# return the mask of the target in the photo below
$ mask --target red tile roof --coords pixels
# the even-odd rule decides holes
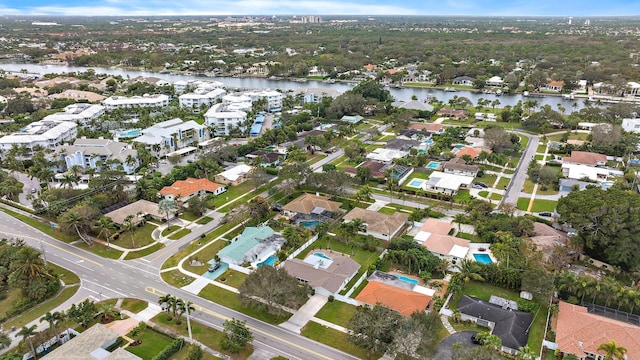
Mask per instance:
[[[456,157],[462,158],[464,155],[468,155],[472,158],[475,158],[483,151],[489,154],[493,151],[486,149],[474,148],[468,147],[466,147],[461,149],[456,153]]]
[[[188,196],[198,191],[203,190],[214,193],[217,189],[223,186],[212,182],[206,178],[200,179],[190,178],[185,179],[187,180],[180,180],[175,182],[170,186],[165,187],[160,190],[160,194],[164,196],[169,195],[173,195],[177,197],[183,197]]]
[[[604,355],[602,351],[597,351],[599,345],[615,340],[618,346],[627,348],[627,360],[640,360],[640,327],[587,312],[587,308],[560,301],[556,327],[556,342],[560,350],[565,353],[570,353],[581,357],[585,357],[585,351],[595,354]]]
[[[409,290],[404,289],[390,285],[377,281],[370,281],[363,289],[355,299],[373,306],[379,304],[393,310],[397,311],[404,316],[408,316],[417,311],[424,311],[431,300],[430,296]]]
[[[607,160],[606,155],[590,152],[576,151],[572,151],[570,157],[564,157],[563,162],[573,163],[594,166],[596,166],[598,162],[606,162]]]
[[[441,131],[445,128],[442,124],[428,123],[426,124],[410,124],[408,127],[412,129],[422,130],[426,130],[432,132],[436,132],[436,133]]]

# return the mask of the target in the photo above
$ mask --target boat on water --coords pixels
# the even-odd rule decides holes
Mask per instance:
[[[447,87],[443,89],[445,90],[443,91],[448,92],[456,92],[458,91],[454,88]]]

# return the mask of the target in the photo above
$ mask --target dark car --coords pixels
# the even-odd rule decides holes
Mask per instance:
[[[482,182],[478,182],[475,184],[483,188],[488,188],[488,185]]]
[[[541,212],[537,214],[540,216],[545,217],[553,217],[553,213],[549,212]]]
[[[475,336],[478,334],[475,334],[471,336],[471,340],[473,344],[481,344],[480,340]]]
[[[220,268],[220,264],[221,263],[217,262],[213,264],[208,268],[208,272],[214,272],[218,269]]]

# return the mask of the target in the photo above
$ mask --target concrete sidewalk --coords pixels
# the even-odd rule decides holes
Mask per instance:
[[[288,321],[280,325],[280,326],[289,330],[296,333],[300,333],[302,327],[304,327],[308,321],[312,319],[315,315],[328,301],[327,297],[319,295],[313,295],[306,304],[301,307]]]

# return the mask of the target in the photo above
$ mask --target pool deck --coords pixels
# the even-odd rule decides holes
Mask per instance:
[[[469,246],[469,251],[466,257],[466,258],[470,260],[477,261],[473,255],[476,254],[483,254],[488,255],[493,263],[497,263],[498,262],[494,255],[492,253],[490,249],[491,244],[487,243],[470,243]],[[485,249],[484,251],[480,251],[480,249]]]

